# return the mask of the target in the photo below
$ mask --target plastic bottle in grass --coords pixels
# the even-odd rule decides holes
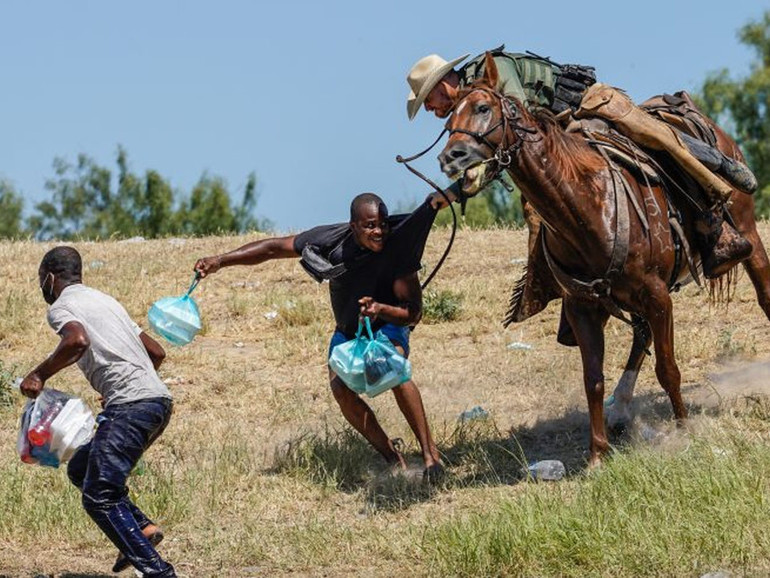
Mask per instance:
[[[565,465],[560,460],[542,460],[537,462],[530,464],[527,470],[534,480],[540,480],[557,481],[562,479],[566,473]]]

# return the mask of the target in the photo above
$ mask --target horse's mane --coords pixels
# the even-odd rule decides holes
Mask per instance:
[[[544,139],[545,150],[548,157],[556,166],[564,179],[574,181],[590,181],[595,173],[606,167],[604,159],[593,149],[587,144],[581,135],[566,132],[558,123],[553,114],[545,108],[536,108],[530,114],[524,107],[521,111],[522,116],[530,115],[540,128]]]

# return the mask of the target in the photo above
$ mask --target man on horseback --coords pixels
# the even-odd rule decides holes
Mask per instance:
[[[594,68],[577,65],[559,65],[546,58],[529,53],[517,54],[507,53],[502,46],[491,51],[499,74],[497,89],[501,94],[515,98],[529,108],[544,107],[564,121],[576,118],[598,118],[608,121],[621,133],[643,148],[668,152],[674,160],[699,186],[705,196],[708,207],[699,218],[698,238],[704,274],[708,278],[718,277],[751,255],[752,245],[724,220],[724,206],[734,188],[750,194],[756,190],[756,178],[742,162],[726,156],[712,145],[687,135],[633,104],[622,91],[596,82]],[[406,108],[411,121],[422,105],[441,119],[447,117],[451,111],[458,92],[484,75],[484,53],[456,69],[455,67],[468,58],[467,54],[448,62],[436,54],[420,59],[412,68],[407,77],[410,90]],[[524,205],[530,232],[528,272],[534,268],[532,256],[540,219]],[[517,320],[522,320],[542,309],[546,304],[541,302]],[[456,183],[449,190],[456,193],[460,186]]]

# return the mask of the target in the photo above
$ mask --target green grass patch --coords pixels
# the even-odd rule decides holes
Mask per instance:
[[[465,297],[462,293],[449,290],[442,290],[438,291],[428,290],[423,294],[423,322],[437,323],[457,320],[462,312],[462,303]]]
[[[439,523],[425,533],[423,548],[435,576],[552,576],[569,577],[606,576],[623,577],[700,575],[723,568],[744,575],[758,575],[769,566],[770,542],[768,483],[770,476],[770,447],[750,443],[743,437],[721,433],[710,440],[694,440],[683,452],[668,454],[646,449],[616,455],[606,460],[602,468],[572,481],[555,484],[533,484],[514,500],[505,499],[485,506],[484,511]]]
[[[289,441],[275,453],[274,466],[277,472],[290,475],[326,487],[347,490],[360,486],[368,477],[369,467],[373,457],[373,451],[361,435],[348,427],[338,431],[327,430],[321,434],[305,433]]]

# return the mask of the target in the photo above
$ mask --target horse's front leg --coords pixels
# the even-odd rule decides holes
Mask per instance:
[[[633,344],[624,371],[612,395],[612,403],[607,406],[607,424],[612,434],[621,434],[626,430],[632,420],[631,407],[635,386],[646,353],[652,341],[650,326],[641,316],[633,315]]]
[[[687,410],[682,400],[680,388],[681,382],[681,375],[674,356],[674,336],[672,302],[670,295],[663,281],[659,281],[651,288],[647,306],[646,316],[648,320],[652,331],[656,362],[655,369],[659,383],[668,395],[672,404],[674,415],[680,426],[687,417]]]
[[[602,455],[609,449],[603,415],[604,379],[603,370],[604,348],[604,327],[609,315],[603,308],[595,304],[565,297],[564,304],[565,312],[575,335],[581,353],[584,379],[584,385],[588,403],[591,437],[589,467],[599,466]]]

